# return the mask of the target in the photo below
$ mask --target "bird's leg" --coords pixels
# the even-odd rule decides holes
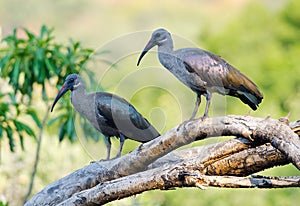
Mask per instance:
[[[201,102],[201,95],[199,94],[197,94],[195,105],[192,115],[189,119],[190,120],[187,120],[183,122],[177,127],[177,131],[178,131],[189,121],[190,121],[194,119],[198,110],[199,106]]]
[[[203,119],[207,118],[208,116],[208,112],[210,105],[212,95],[208,90],[205,95],[206,99],[206,105],[204,114],[202,118]]]
[[[193,120],[195,117],[198,110],[199,106],[201,102],[201,95],[199,94],[197,94],[197,99],[196,100],[194,109],[192,115],[189,120]]]
[[[106,160],[109,160],[110,158],[111,145],[111,141],[110,137],[106,137],[105,140],[106,138],[105,144],[106,142],[107,152]]]
[[[121,155],[122,149],[125,141],[125,137],[121,134],[120,135],[120,145],[118,153],[116,156],[116,158],[120,157]]]

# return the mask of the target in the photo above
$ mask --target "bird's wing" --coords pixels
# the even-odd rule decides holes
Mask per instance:
[[[221,64],[225,65],[225,66],[227,70],[226,76],[223,81],[223,83],[227,88],[238,91],[250,93],[256,97],[260,104],[260,102],[263,97],[263,95],[258,88],[255,83],[237,69],[235,68],[220,57],[212,53],[208,53],[213,59],[217,59],[222,62]]]
[[[149,124],[148,122],[144,120],[143,116],[139,113],[137,111],[131,104],[124,99],[118,96],[107,93],[103,93],[98,97],[97,102],[97,109],[100,115],[104,117],[109,121],[111,122],[128,120],[132,121],[133,124],[138,128],[146,128],[150,125]]]
[[[255,110],[257,105],[260,103],[263,98],[263,96],[256,85],[246,76],[223,59],[219,56],[210,52],[204,50],[198,49],[191,49],[186,52],[184,57],[182,57],[188,71],[194,72],[201,77],[202,80],[206,82],[208,87],[213,91],[223,94],[227,94],[238,97],[244,102],[250,106],[251,108]]]
[[[128,102],[124,99],[116,95],[113,95],[109,93],[103,93],[99,94],[97,100],[97,110],[101,116],[105,118],[107,123],[111,126],[116,128],[126,136],[132,139],[136,136],[140,135],[138,142],[139,141],[144,141],[144,135],[146,139],[150,134],[151,138],[156,132],[158,137],[158,133],[144,117]]]
[[[226,62],[218,56],[200,49],[186,49],[180,53],[184,54],[179,58],[181,58],[184,64],[186,69],[191,73],[195,73],[196,74],[205,82],[206,82],[207,87],[215,87],[226,88],[226,82],[224,82],[224,78],[226,74],[228,71],[226,66]]]
[[[226,89],[247,90],[251,91],[258,96],[262,96],[261,92],[260,92],[255,84],[247,77],[219,56],[210,52],[204,50],[198,49],[189,49],[182,58],[186,67],[188,71],[194,72],[201,77],[202,80],[206,82],[208,87],[222,87]]]

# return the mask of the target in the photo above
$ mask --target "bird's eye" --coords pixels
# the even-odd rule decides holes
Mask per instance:
[[[70,83],[74,82],[74,78],[72,78],[70,79],[69,80]]]
[[[156,36],[154,37],[159,38],[161,36],[160,33],[158,33],[154,35]]]

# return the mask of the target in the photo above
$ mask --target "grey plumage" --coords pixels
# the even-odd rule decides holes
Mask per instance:
[[[104,92],[86,93],[84,83],[80,76],[76,74],[69,74],[66,79],[65,82],[53,103],[51,110],[52,111],[57,101],[69,90],[71,90],[71,102],[74,108],[90,122],[93,126],[96,129],[106,137],[107,153],[106,159],[109,159],[110,155],[111,142],[110,139],[113,136],[120,138],[120,147],[117,156],[118,158],[120,156],[125,139],[128,138],[142,143],[147,142],[159,136],[160,135],[154,127],[128,102],[124,99],[114,94]]]
[[[246,104],[248,104],[255,111],[263,98],[263,96],[256,85],[247,77],[219,56],[210,52],[197,48],[184,48],[174,51],[173,48],[173,42],[170,33],[164,29],[158,29],[153,32],[150,40],[139,57],[137,65],[138,65],[145,54],[153,47],[157,45],[158,47],[158,57],[161,64],[187,86],[191,88],[197,95],[197,99],[193,113],[190,119],[194,119],[201,101],[201,95],[206,96],[206,106],[203,118],[207,117],[212,93],[218,93],[222,95],[228,95],[236,97]]]

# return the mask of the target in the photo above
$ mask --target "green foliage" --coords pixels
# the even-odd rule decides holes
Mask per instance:
[[[0,119],[1,123],[0,128],[0,141],[4,135],[8,138],[9,142],[10,149],[13,153],[15,145],[14,136],[15,135],[19,137],[20,144],[22,149],[24,149],[23,139],[24,141],[24,135],[27,135],[36,139],[36,137],[35,133],[31,127],[20,120],[19,119],[20,115],[21,117],[22,112],[20,108],[20,104],[16,102],[14,95],[10,93],[2,94],[1,95],[1,90],[0,93]],[[36,120],[35,121],[37,125],[41,124],[37,117],[35,112],[31,109],[27,109],[27,114],[32,117],[36,118]],[[6,102],[5,99],[9,99]]]
[[[70,40],[69,44],[65,45],[55,43],[53,34],[53,30],[43,25],[37,36],[26,28],[20,29],[15,28],[10,36],[5,37],[2,41],[3,46],[0,50],[0,74],[3,81],[7,81],[13,91],[0,95],[0,119],[2,123],[0,130],[0,140],[5,134],[8,138],[11,151],[14,151],[15,144],[14,139],[15,135],[19,136],[21,146],[24,150],[24,135],[36,138],[36,134],[32,125],[18,120],[19,117],[28,116],[33,120],[37,127],[41,128],[42,124],[38,115],[40,109],[31,107],[33,97],[33,93],[37,91],[37,88],[41,87],[43,92],[39,95],[46,103],[49,98],[46,89],[55,79],[57,85],[62,85],[67,75],[71,73],[85,72],[93,82],[93,72],[86,69],[85,65],[93,51],[92,49],[83,48],[80,43]],[[75,138],[75,130],[72,118],[72,108],[65,96],[63,102],[69,103],[60,104],[55,111],[60,115],[56,117],[50,122],[58,121],[60,126],[59,133],[59,140],[61,141],[66,137],[73,142]],[[25,38],[19,38],[20,34],[25,35]]]
[[[2,78],[9,78],[9,82],[13,87],[15,95],[20,91],[23,96],[29,96],[29,100],[31,100],[34,84],[38,84],[42,86],[43,99],[46,100],[47,98],[45,85],[47,81],[54,77],[58,78],[57,83],[62,84],[66,75],[70,73],[78,72],[81,70],[85,70],[84,65],[93,51],[92,49],[86,49],[82,48],[79,42],[70,41],[70,45],[65,46],[54,42],[53,29],[49,29],[45,26],[42,26],[39,35],[35,35],[25,28],[21,30],[26,34],[26,38],[18,38],[18,29],[13,29],[13,34],[4,38],[3,42],[8,46],[0,51],[0,52],[4,54],[0,62],[0,70]]]
[[[3,203],[1,200],[0,202],[0,206],[9,206],[9,204],[7,203]]]

